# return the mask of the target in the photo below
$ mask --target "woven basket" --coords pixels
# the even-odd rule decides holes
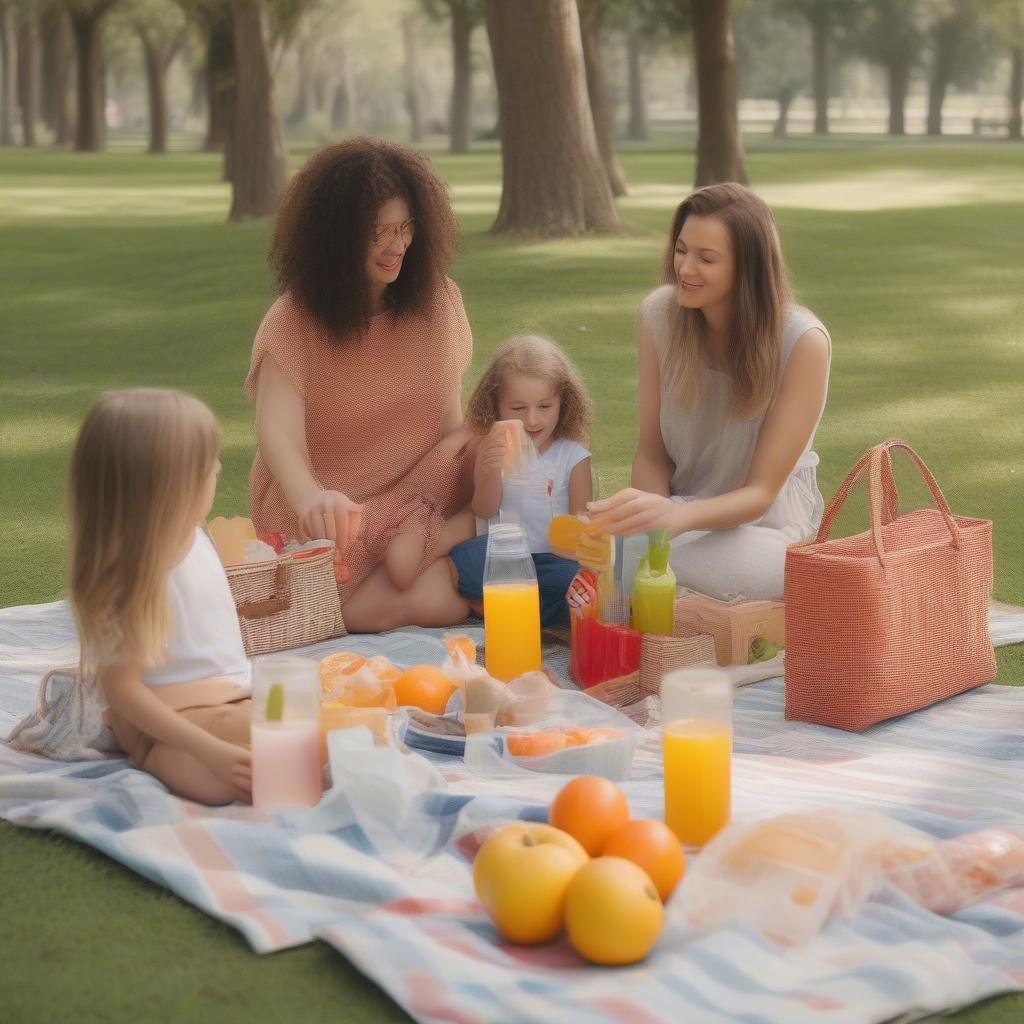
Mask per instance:
[[[816,539],[788,547],[785,566],[786,650],[785,666],[786,718],[858,731],[871,724],[915,710],[991,680],[997,671],[986,617],[993,579],[990,521],[953,515],[932,474],[906,442],[890,440],[869,450],[854,466],[827,509]],[[906,450],[929,487],[936,507],[898,514],[898,500],[892,480],[890,449]],[[869,471],[870,531],[829,541],[829,529],[856,480]]]
[[[645,633],[642,639],[639,681],[641,695],[659,695],[662,677],[665,673],[694,664],[716,664],[716,649],[714,637],[706,634],[681,637],[670,637]]]
[[[245,651],[251,657],[346,635],[334,572],[332,551],[328,551],[303,557],[287,555],[272,560],[228,566],[225,570],[238,614]]]

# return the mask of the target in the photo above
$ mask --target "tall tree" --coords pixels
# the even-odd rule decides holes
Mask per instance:
[[[628,100],[629,106],[628,133],[629,139],[642,140],[649,138],[649,127],[642,55],[643,43],[641,33],[636,25],[630,25],[626,35],[628,78]]]
[[[778,105],[778,114],[773,130],[774,137],[785,137],[788,130],[788,117],[791,104],[810,79],[810,50],[801,42],[807,31],[807,23],[790,9],[774,9],[759,3],[738,4],[733,16],[733,25],[741,92],[744,97],[775,100]]]
[[[889,98],[888,133],[894,135],[906,134],[905,109],[912,71],[920,60],[925,35],[924,0],[875,0],[864,8],[864,18],[859,23],[858,32],[861,48],[867,58],[882,65],[886,72]]]
[[[989,0],[990,12],[994,22],[1009,51],[1010,67],[1007,96],[1008,106],[1008,134],[1010,139],[1022,140],[1022,100],[1024,100],[1024,0]]]
[[[409,120],[410,141],[417,143],[422,141],[424,134],[419,65],[418,20],[414,14],[407,13],[401,16],[401,25],[404,59],[405,89],[405,102]]]
[[[450,19],[453,65],[453,77],[449,111],[449,148],[451,153],[465,153],[469,151],[472,131],[472,34],[484,17],[484,0],[422,0],[424,8],[433,19],[440,20],[446,17]]]
[[[697,77],[698,105],[698,128],[696,186],[727,181],[746,183],[747,179],[743,149],[738,120],[738,95],[737,72],[731,25],[729,0],[691,0],[691,17]]]
[[[984,67],[989,64],[992,53],[990,31],[975,0],[938,0],[934,3],[933,19],[927,33],[930,55],[927,124],[927,134],[942,135],[942,110],[949,86],[971,87],[975,85]]]
[[[17,73],[16,60],[16,31],[14,5],[13,0],[0,0],[0,133],[0,145],[7,146],[15,145],[14,126],[16,112]]]
[[[231,0],[235,66],[235,104],[232,136],[230,141],[232,197],[230,219],[235,221],[266,217],[273,213],[286,180],[287,158],[275,94],[270,52],[268,14],[262,0]]]
[[[17,86],[18,100],[21,111],[23,145],[30,147],[36,145],[36,125],[39,118],[39,38],[37,14],[33,8],[27,7],[21,11],[18,28]]]
[[[40,111],[43,122],[53,132],[55,145],[62,146],[69,143],[73,121],[73,46],[67,10],[62,7],[50,5],[40,13],[40,32],[41,44]]]
[[[136,28],[142,47],[146,74],[149,120],[149,139],[148,152],[155,154],[167,152],[169,118],[166,87],[167,70],[180,49],[185,36],[185,27],[181,25],[173,36],[161,35],[157,26],[140,23]]]
[[[101,151],[105,145],[106,135],[105,112],[105,63],[103,49],[102,29],[104,18],[117,0],[69,0],[72,31],[75,45],[77,74],[76,87],[77,105],[73,148],[77,151]]]
[[[613,194],[618,197],[627,193],[627,185],[625,175],[617,156],[614,139],[614,113],[608,94],[601,52],[602,24],[605,12],[605,0],[577,0],[588,96],[598,145]]]
[[[486,20],[498,93],[503,175],[501,203],[492,231],[499,233],[559,237],[591,232],[621,230],[621,224],[598,148],[587,92],[578,14],[575,0],[488,0]]]

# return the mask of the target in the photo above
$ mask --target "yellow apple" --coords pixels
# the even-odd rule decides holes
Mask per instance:
[[[565,892],[573,877],[589,858],[578,842],[565,832],[545,824],[521,822],[505,826],[486,840],[478,852],[473,865],[474,886],[478,897],[500,933],[509,941],[521,944],[542,943],[552,938],[562,929]]]
[[[569,884],[565,898],[565,922],[570,942],[578,953],[594,963],[612,965],[633,963],[644,958],[657,941],[663,922],[663,906],[656,889],[646,872],[629,860],[613,856],[603,856],[591,860],[578,871]]]

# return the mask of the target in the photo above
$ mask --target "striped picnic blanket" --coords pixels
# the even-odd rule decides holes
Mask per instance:
[[[319,938],[337,948],[419,1021],[688,1022],[736,1021],[785,1024],[908,1020],[1024,986],[1024,889],[1009,890],[946,919],[923,911],[894,890],[878,893],[853,920],[833,919],[815,941],[784,951],[749,930],[732,927],[697,937],[670,912],[655,951],[641,965],[612,969],[585,965],[563,940],[532,949],[503,944],[473,896],[469,864],[487,826],[504,819],[545,820],[547,804],[565,778],[522,772],[485,778],[471,774],[460,759],[375,748],[362,729],[331,734],[331,763],[337,783],[315,809],[269,815],[244,807],[209,809],[172,797],[155,780],[117,760],[57,764],[0,747],[0,815],[22,826],[55,829],[90,844],[241,931],[260,954]],[[1000,824],[1024,830],[1024,688],[988,686],[857,736],[783,720],[781,680],[769,680],[736,692],[734,802],[737,820],[825,805],[875,809],[942,837]],[[0,736],[33,703],[32,680],[48,664],[65,661],[74,641],[65,609],[60,605],[0,611]],[[441,660],[440,632],[406,630],[318,645],[315,652],[344,647],[387,654],[400,664]],[[657,734],[640,747],[632,780],[624,785],[635,816],[659,815],[661,798]],[[993,634],[1004,643],[1024,640],[1024,616],[1007,614],[993,619]]]

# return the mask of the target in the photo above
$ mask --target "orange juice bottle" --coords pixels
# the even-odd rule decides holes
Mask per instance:
[[[729,822],[731,810],[732,704],[732,685],[727,675],[713,668],[697,667],[666,674],[661,687],[664,778],[665,822],[686,846],[703,846]]]
[[[524,528],[516,524],[503,523],[492,526],[489,531],[484,576],[485,662],[488,673],[496,678],[507,682],[528,671],[538,670],[542,667],[540,639],[540,602],[535,567],[528,545]]]

